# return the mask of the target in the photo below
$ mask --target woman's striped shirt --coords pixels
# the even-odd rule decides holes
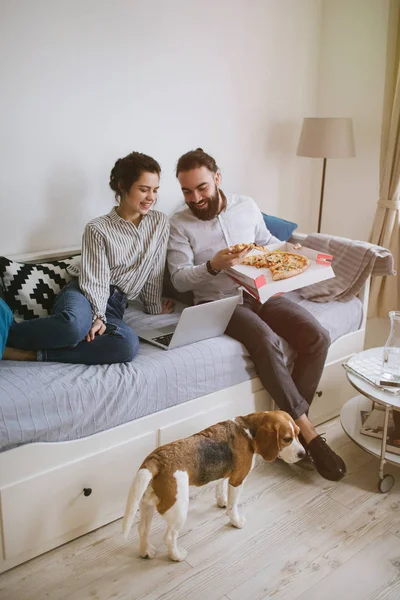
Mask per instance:
[[[108,286],[113,285],[126,294],[128,300],[141,299],[147,312],[153,314],[161,313],[161,297],[167,245],[169,233],[169,224],[166,215],[156,210],[152,210],[144,216],[138,226],[120,217],[114,207],[109,214],[94,219],[87,224],[82,238],[82,254],[80,267],[72,266],[68,269],[71,274],[79,277],[79,285],[92,307],[93,319],[100,318],[106,322],[105,314],[110,291]]]

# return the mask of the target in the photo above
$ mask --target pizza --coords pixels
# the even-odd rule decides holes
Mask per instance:
[[[255,243],[241,243],[230,247],[229,250],[234,253],[238,253],[243,251],[244,250],[250,250],[254,249],[259,250],[263,252],[268,252],[268,250],[262,246],[258,245]]]
[[[280,251],[275,251],[269,253],[259,254],[248,256],[243,259],[241,263],[249,266],[253,266],[257,268],[269,268],[271,272],[273,281],[277,281],[293,277],[302,273],[307,269],[310,263],[306,257],[298,254]]]
[[[248,256],[245,257],[241,262],[241,264],[244,264],[248,266],[252,266],[258,268],[269,268],[269,264],[267,260],[268,256],[265,252],[265,254],[255,254]]]
[[[269,267],[271,271],[273,281],[276,281],[288,278],[301,274],[308,268],[310,261],[304,256],[294,253],[275,251],[268,256]]]

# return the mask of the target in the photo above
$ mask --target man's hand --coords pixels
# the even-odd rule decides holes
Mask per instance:
[[[87,342],[94,340],[96,334],[98,335],[102,335],[105,331],[106,330],[106,326],[102,320],[98,318],[93,322],[91,329],[85,338]]]
[[[233,252],[229,247],[218,252],[210,261],[211,267],[216,270],[222,270],[228,268],[232,266],[240,263],[243,259],[251,250],[246,248],[240,252]]]
[[[164,299],[162,302],[162,309],[161,314],[168,314],[172,313],[175,305],[174,301],[170,299]]]

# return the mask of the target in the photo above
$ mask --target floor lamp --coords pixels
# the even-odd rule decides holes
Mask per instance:
[[[323,158],[323,163],[318,223],[318,234],[321,230],[321,225],[326,168],[326,162],[327,158],[346,158],[355,156],[354,139],[352,122],[352,118],[304,118],[303,124],[297,151],[298,156],[318,158]]]

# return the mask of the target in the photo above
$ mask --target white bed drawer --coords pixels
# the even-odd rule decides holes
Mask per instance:
[[[315,426],[339,415],[342,407],[354,394],[354,388],[348,383],[345,371],[342,366],[342,362],[347,362],[351,355],[331,363],[325,366],[322,377],[317,389],[310,411],[310,419]]]
[[[1,490],[1,500],[4,546],[6,560],[28,551],[36,547],[53,547],[52,540],[63,537],[63,541],[68,541],[68,534],[80,529],[82,534],[122,516],[129,487],[133,476],[143,460],[156,446],[156,430],[114,448],[15,484]]]

